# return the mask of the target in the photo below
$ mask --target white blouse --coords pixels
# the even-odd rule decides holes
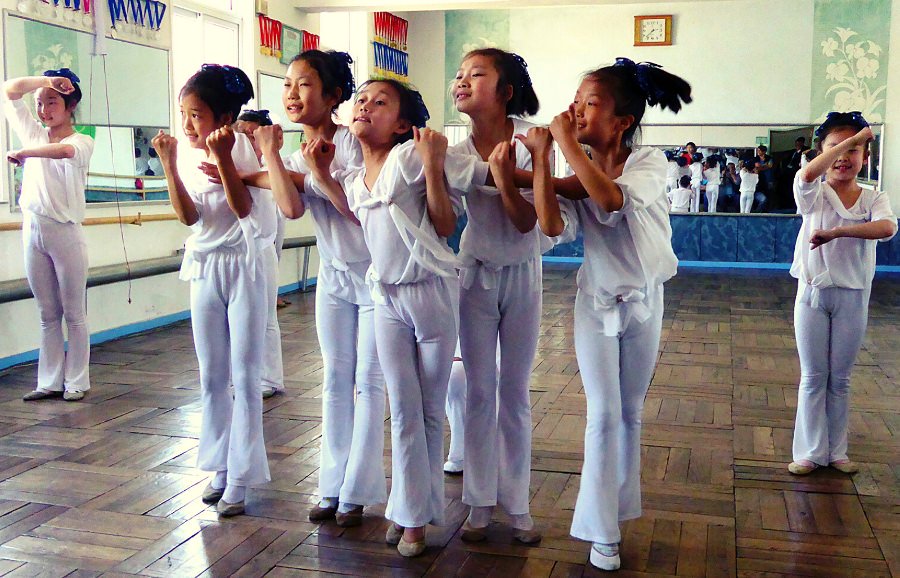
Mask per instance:
[[[803,221],[796,243],[793,263],[790,271],[791,275],[815,289],[834,287],[862,290],[870,288],[875,271],[876,243],[872,240],[846,237],[835,239],[813,250],[809,242],[815,230],[866,223],[886,219],[896,221],[887,195],[882,191],[864,189],[853,207],[846,208],[832,187],[819,179],[811,183],[803,182],[798,173],[794,181],[794,197]],[[807,297],[813,300],[816,296],[807,290]]]
[[[468,221],[461,238],[459,257],[463,265],[460,271],[461,286],[468,289],[477,279],[483,288],[495,287],[502,267],[520,264],[540,257],[542,245],[551,245],[542,234],[539,226],[524,234],[519,231],[506,213],[500,193],[495,186],[477,185],[465,195],[464,204]],[[467,139],[451,148],[449,152],[470,156],[481,162],[481,157],[475,146],[474,140],[471,135]],[[532,159],[527,149],[520,142],[516,147],[516,168],[532,171]],[[513,122],[513,134],[527,134],[528,129],[538,125],[516,118],[510,118]],[[533,190],[523,188],[520,193],[533,205]]]
[[[335,175],[349,196],[350,206],[361,222],[364,236],[372,258],[368,279],[374,298],[378,300],[378,285],[383,284],[399,284],[419,282],[435,276],[455,277],[460,263],[443,238],[438,236],[428,216],[424,167],[412,140],[393,147],[370,191],[365,182],[365,167]],[[469,156],[448,152],[445,163],[445,174],[449,184],[450,199],[458,215],[462,210],[461,196],[475,185],[486,181],[488,164]]]
[[[703,171],[704,178],[707,180],[707,187],[718,187],[721,182],[721,173],[718,167],[714,168],[710,168]]]
[[[189,149],[178,155],[179,173],[187,191],[194,203],[200,216],[199,220],[191,227],[193,233],[185,242],[185,253],[180,275],[183,280],[198,279],[205,276],[204,255],[223,248],[245,252],[247,266],[251,279],[255,278],[255,260],[260,249],[274,243],[277,221],[275,204],[270,190],[253,187],[248,187],[252,200],[250,215],[239,220],[229,206],[223,185],[209,182],[208,178],[198,167],[206,158],[201,149]],[[238,173],[251,173],[260,171],[259,162],[247,135],[235,133],[236,142],[231,153]]]
[[[624,204],[618,211],[607,212],[589,198],[574,202],[576,211],[574,216],[565,210],[562,214],[566,227],[565,237],[573,239],[579,227],[583,233],[585,257],[577,276],[578,289],[594,298],[594,308],[604,313],[604,331],[606,335],[616,336],[623,323],[617,314],[616,305],[622,303],[631,304],[630,312],[641,322],[651,314],[645,304],[649,293],[676,274],[678,262],[671,244],[672,235],[665,190],[666,158],[661,151],[653,147],[643,147],[633,151],[624,164],[622,175],[614,180],[624,194]]]
[[[741,168],[740,174],[741,182],[739,186],[739,190],[741,194],[754,194],[759,181],[759,175]]]
[[[59,143],[74,146],[75,156],[69,159],[27,158],[24,163],[22,189],[19,204],[23,211],[39,215],[61,223],[81,223],[84,219],[86,202],[85,195],[89,165],[95,142],[88,136],[77,132],[62,139]],[[22,99],[11,100],[2,95],[4,113],[11,127],[25,148],[51,144],[49,130],[36,120]]]
[[[691,200],[694,195],[694,191],[690,188],[679,187],[668,193],[668,197],[671,204],[671,212],[676,213],[686,213],[690,211],[690,204]]]

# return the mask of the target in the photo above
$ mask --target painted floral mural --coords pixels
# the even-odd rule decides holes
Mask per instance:
[[[842,111],[860,110],[866,118],[877,123],[882,120],[879,108],[884,101],[884,94],[886,90],[886,78],[879,81],[881,46],[872,40],[861,39],[855,31],[849,28],[837,27],[834,31],[834,35],[821,42],[822,54],[832,60],[826,67],[825,76],[833,83],[825,92],[833,98],[833,110]],[[881,77],[886,77],[886,71],[882,71]]]

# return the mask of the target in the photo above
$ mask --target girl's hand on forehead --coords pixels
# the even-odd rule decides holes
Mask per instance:
[[[50,88],[62,94],[68,94],[73,93],[75,89],[73,84],[68,78],[62,77],[48,77],[50,81]]]
[[[224,126],[210,133],[206,140],[207,147],[209,148],[211,154],[218,159],[229,156],[235,144],[236,139],[233,130],[228,126]]]
[[[162,164],[169,164],[174,163],[176,159],[177,139],[161,130],[158,133],[151,141],[152,147],[156,150]]]
[[[263,153],[276,154],[280,151],[283,145],[283,128],[279,125],[271,125],[267,126],[260,126],[252,133],[258,146]]]
[[[554,139],[561,141],[565,139],[576,139],[576,127],[574,105],[570,105],[569,109],[555,116],[551,122],[549,129]]]
[[[310,168],[323,173],[327,173],[335,157],[336,147],[332,144],[320,138],[315,138],[301,146],[301,151],[303,156]]]
[[[416,149],[423,161],[423,164],[428,165],[434,162],[441,162],[445,159],[448,142],[445,136],[429,128],[423,128],[413,127],[414,143]]]
[[[548,128],[542,127],[533,127],[528,130],[527,135],[516,134],[515,138],[523,144],[533,157],[542,156],[540,155],[548,154],[552,146],[553,138]]]

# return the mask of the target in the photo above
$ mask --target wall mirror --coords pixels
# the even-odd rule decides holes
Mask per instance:
[[[40,74],[46,69],[71,68],[79,77],[83,98],[76,111],[77,130],[93,136],[95,144],[90,166],[86,194],[88,203],[168,201],[165,181],[149,142],[160,128],[167,130],[170,125],[169,54],[167,50],[107,38],[108,55],[105,60],[91,55],[93,39],[91,34],[4,13],[4,55],[7,78]],[[12,207],[17,207],[21,186],[22,168],[8,170]],[[22,145],[10,130],[6,141],[12,150]],[[30,94],[25,100],[33,110],[33,98]],[[134,106],[139,99],[141,106]]]

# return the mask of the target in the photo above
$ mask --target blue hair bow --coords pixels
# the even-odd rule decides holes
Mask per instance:
[[[617,57],[613,66],[618,67],[622,67],[632,73],[640,89],[646,97],[647,102],[650,106],[654,106],[660,103],[666,97],[666,91],[655,84],[648,73],[650,69],[658,69],[663,67],[653,62],[646,62],[636,63],[630,59],[625,57]]]
[[[205,71],[212,70],[220,70],[223,74],[226,90],[230,93],[237,95],[243,95],[247,93],[247,85],[242,76],[240,69],[226,65],[210,64],[203,64],[200,69]]]
[[[816,129],[814,133],[817,138],[820,138],[824,132],[833,127],[838,126],[848,126],[853,128],[858,131],[870,125],[862,115],[861,111],[843,112],[837,112],[833,111],[828,113],[824,122]]]
[[[73,83],[80,83],[80,80],[77,75],[68,68],[61,68],[57,70],[48,70],[43,73],[43,76],[48,77],[63,77],[69,79]]]
[[[519,67],[520,69],[521,79],[520,88],[524,88],[532,85],[532,81],[529,74],[527,62],[520,55],[516,53],[511,53],[512,57]]]
[[[425,127],[427,121],[430,119],[430,115],[420,92],[411,88],[409,90],[411,94],[416,118],[409,119],[412,123],[419,128]]]

